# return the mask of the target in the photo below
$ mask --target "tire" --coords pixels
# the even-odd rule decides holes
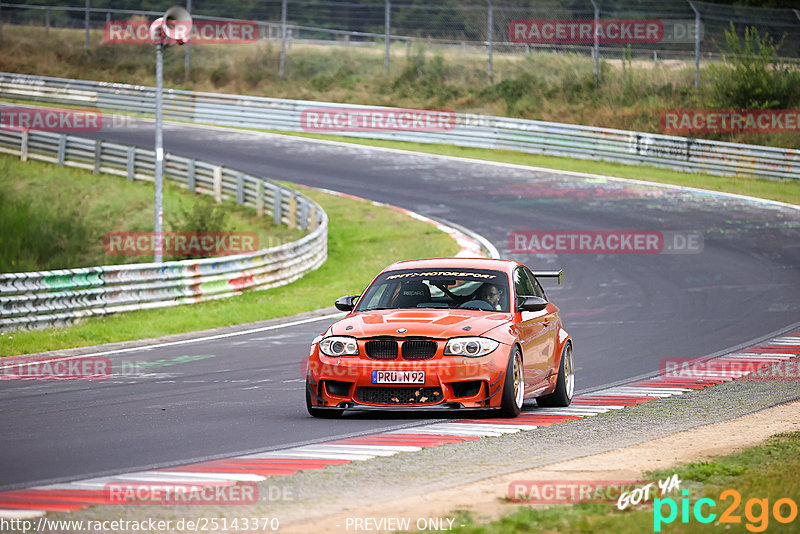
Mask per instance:
[[[344,411],[343,409],[323,408],[316,407],[312,405],[308,382],[306,382],[306,405],[308,413],[313,417],[329,419],[333,419],[341,417]]]
[[[512,418],[516,417],[520,414],[524,400],[524,391],[525,387],[522,357],[518,348],[514,348],[510,355],[504,381],[500,413],[502,417]]]
[[[561,359],[559,367],[559,372],[554,393],[536,398],[537,404],[543,407],[566,407],[570,405],[574,392],[574,369],[571,344],[567,343],[562,351]]]

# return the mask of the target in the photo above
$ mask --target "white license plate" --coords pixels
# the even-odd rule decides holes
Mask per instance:
[[[399,371],[385,370],[387,371],[372,370],[372,384],[425,384],[425,371]]]

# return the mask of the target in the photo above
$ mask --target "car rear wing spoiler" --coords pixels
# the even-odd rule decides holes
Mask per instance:
[[[546,277],[547,278],[558,278],[558,284],[561,284],[563,277],[563,269],[556,271],[532,271],[532,272],[536,278]]]

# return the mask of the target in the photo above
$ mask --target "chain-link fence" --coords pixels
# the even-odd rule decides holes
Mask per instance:
[[[196,19],[235,19],[255,21],[259,29],[259,38],[280,43],[280,75],[291,58],[293,44],[302,43],[347,46],[378,46],[384,53],[387,72],[394,54],[409,54],[414,42],[472,55],[484,65],[491,81],[494,57],[524,54],[543,50],[589,56],[594,59],[596,78],[600,71],[600,60],[680,60],[693,63],[699,76],[700,62],[724,56],[725,32],[732,29],[741,37],[747,28],[754,28],[761,34],[768,34],[779,44],[780,59],[794,61],[800,58],[800,10],[733,6],[692,0],[575,0],[567,1],[545,0],[506,2],[489,0],[468,2],[443,1],[435,5],[420,3],[307,0],[267,0],[219,2],[208,0],[187,0],[185,5]],[[100,29],[113,20],[160,16],[175,0],[130,1],[90,0],[39,0],[36,5],[20,2],[0,2],[0,21],[5,24],[74,28],[82,28],[86,31],[85,47],[90,47],[90,29]],[[190,68],[188,46],[186,68]]]

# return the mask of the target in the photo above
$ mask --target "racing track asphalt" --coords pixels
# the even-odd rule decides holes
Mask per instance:
[[[505,258],[519,259],[535,269],[565,268],[564,284],[543,281],[549,297],[560,306],[566,326],[575,340],[578,391],[657,371],[661,359],[698,357],[738,345],[793,324],[800,316],[800,210],[639,184],[316,141],[301,138],[167,124],[164,135],[167,152],[220,162],[253,174],[344,192],[392,204],[472,229],[491,240]],[[127,471],[286,446],[421,422],[420,416],[393,416],[371,413],[334,421],[310,419],[305,412],[301,366],[311,339],[333,321],[329,319],[249,335],[111,355],[116,367],[124,362],[148,362],[145,373],[92,382],[3,381],[0,386],[0,489]],[[631,230],[698,231],[704,236],[704,250],[696,254],[538,255],[510,254],[508,236],[513,229],[560,230],[626,229]],[[153,134],[150,122],[94,134],[109,141],[152,147]]]

